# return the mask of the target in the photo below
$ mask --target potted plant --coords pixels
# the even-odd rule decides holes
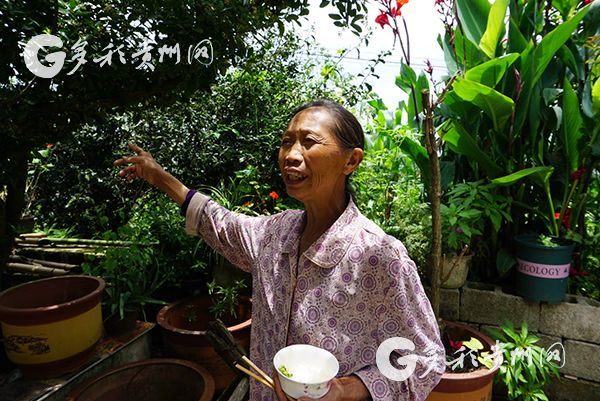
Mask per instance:
[[[236,286],[230,287],[222,287],[212,282],[209,287],[213,296],[201,295],[184,299],[163,307],[157,315],[157,323],[162,327],[163,339],[166,353],[173,356],[194,361],[209,370],[214,378],[217,391],[223,390],[231,381],[235,375],[221,357],[214,350],[206,335],[206,331],[209,327],[208,323],[218,318],[222,319],[237,343],[247,351],[250,343],[251,311],[251,301],[249,297],[240,296],[239,291],[245,287],[244,281],[238,281]]]
[[[498,345],[498,351],[502,353],[504,357],[495,381],[503,383],[509,400],[530,401],[545,401],[549,400],[544,391],[544,386],[552,376],[559,377],[558,366],[563,362],[564,354],[561,354],[546,350],[536,344],[540,338],[528,333],[527,323],[523,322],[520,330],[515,330],[510,322],[505,322],[500,329],[489,328],[488,331]]]
[[[542,189],[546,203],[546,207],[528,208],[530,212],[526,217],[525,223],[530,227],[538,227],[544,224],[549,235],[535,233],[531,234],[522,234],[514,236],[515,248],[515,259],[509,254],[503,255],[500,267],[503,273],[517,263],[516,282],[516,289],[518,294],[530,301],[537,302],[560,303],[564,298],[568,283],[572,255],[575,245],[572,239],[577,237],[571,229],[575,225],[579,224],[579,220],[571,220],[570,213],[559,213],[555,211],[553,196],[551,192],[550,178],[554,170],[554,167],[532,167],[491,181],[498,185],[511,185],[523,179],[527,178]],[[571,195],[578,184],[576,180],[571,183],[567,183],[565,196],[566,200],[564,204],[569,205],[571,201]]]
[[[133,329],[140,316],[147,321],[145,307],[149,304],[165,305],[163,301],[153,298],[153,294],[163,284],[165,279],[161,272],[152,248],[138,245],[132,245],[128,247],[108,249],[104,256],[97,261],[93,258],[87,263],[83,265],[84,273],[101,276],[106,280],[107,284],[103,300],[104,312],[104,322],[107,332],[112,335],[118,335]]]
[[[443,261],[441,286],[445,288],[460,288],[466,280],[472,253],[474,239],[482,236],[484,232],[491,232],[490,239],[495,242],[502,220],[511,221],[510,210],[510,200],[504,196],[495,192],[493,185],[485,184],[483,180],[456,184],[448,193],[446,203],[441,204],[440,213],[443,236],[442,237]]]

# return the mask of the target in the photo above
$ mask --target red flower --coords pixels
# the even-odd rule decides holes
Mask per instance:
[[[46,148],[49,149],[51,149],[54,145],[55,144],[48,143],[47,145],[46,143]]]
[[[383,28],[386,26],[384,25],[389,25],[389,22],[387,14],[386,15],[385,11],[381,11],[381,14],[376,17],[375,22],[379,24],[380,24],[381,28]]]
[[[585,276],[589,275],[589,272],[585,271],[579,271],[575,269],[571,266],[569,269],[569,275],[572,276]]]
[[[560,218],[560,212],[555,212],[554,217],[556,220]]]
[[[401,15],[401,12],[400,8],[396,8],[392,7],[391,10],[391,14],[396,17]]]
[[[246,207],[250,207],[252,205],[251,202],[247,202],[243,205]]]
[[[572,181],[580,180],[586,170],[584,166],[581,166],[580,168],[570,174],[570,177]]]
[[[396,2],[398,10],[398,12],[400,8],[407,3],[408,3],[409,0],[396,0]]]
[[[279,195],[274,191],[272,191],[269,195],[272,199],[277,200],[279,197]]]
[[[461,348],[463,345],[461,341],[455,341],[449,340],[449,343],[450,347],[457,350]]]
[[[583,0],[583,4],[586,5],[590,4],[592,0]]]

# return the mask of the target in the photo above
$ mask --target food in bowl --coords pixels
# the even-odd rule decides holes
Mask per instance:
[[[326,394],[329,390],[329,383],[337,374],[339,370],[339,363],[333,354],[323,349],[309,345],[303,344],[296,344],[281,349],[275,356],[273,360],[274,365],[277,370],[282,389],[288,395],[295,398],[303,397],[319,398]]]
[[[280,366],[278,370],[279,370],[285,377],[290,378],[293,376],[292,372],[291,374],[283,364],[282,366]]]

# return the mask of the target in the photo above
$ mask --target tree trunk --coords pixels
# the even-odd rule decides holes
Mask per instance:
[[[29,151],[24,151],[21,153],[14,155],[15,172],[6,186],[6,200],[0,199],[0,289],[3,289],[3,277],[9,257],[13,248],[14,244],[15,233],[14,228],[17,224],[21,216],[25,203],[25,194],[27,175]]]
[[[440,317],[439,313],[440,305],[440,291],[442,267],[442,258],[441,239],[442,241],[440,210],[441,198],[441,176],[439,159],[433,119],[433,112],[430,99],[429,91],[425,90],[422,93],[422,102],[425,114],[424,123],[426,148],[428,153],[431,172],[431,181],[429,193],[431,207],[432,225],[432,237],[431,268],[432,274],[431,281],[431,301],[433,310],[439,321]]]

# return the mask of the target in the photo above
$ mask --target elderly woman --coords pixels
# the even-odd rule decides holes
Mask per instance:
[[[262,370],[271,371],[274,354],[287,345],[298,343],[310,344],[331,351],[340,363],[339,373],[322,401],[345,400],[424,400],[444,372],[444,351],[439,336],[438,327],[429,302],[425,295],[415,266],[401,242],[385,233],[375,224],[360,213],[348,190],[348,179],[363,160],[364,136],[360,124],[349,111],[332,101],[317,101],[300,107],[295,113],[283,135],[279,152],[279,165],[288,194],[304,204],[304,210],[290,210],[271,216],[251,217],[234,213],[222,207],[206,196],[189,189],[159,166],[149,154],[133,144],[129,146],[138,155],[115,160],[115,166],[132,162],[118,174],[131,180],[139,176],[167,194],[180,205],[188,233],[199,235],[212,247],[241,269],[251,272],[253,280],[253,302],[250,357]],[[412,358],[414,371],[409,377],[398,381],[378,368],[375,355],[381,343],[393,337],[403,337],[414,344],[414,349],[395,350],[396,355]],[[251,387],[251,401],[285,400],[277,379],[276,394],[253,380]],[[410,365],[400,359],[393,371]]]

